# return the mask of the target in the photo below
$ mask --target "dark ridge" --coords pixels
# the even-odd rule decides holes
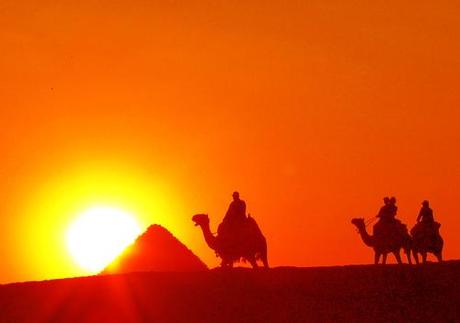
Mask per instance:
[[[166,229],[159,225],[152,225],[129,247],[114,261],[101,272],[101,274],[107,274],[137,272],[150,271],[173,272],[180,272],[203,271],[209,269],[197,256]]]
[[[450,261],[440,264],[436,263],[417,266],[402,265],[374,266],[357,266],[306,268],[287,267],[264,270],[241,269],[233,270],[215,270],[196,272],[148,272],[90,277],[0,286],[0,322],[158,322],[240,322],[389,322],[460,322],[460,261]]]

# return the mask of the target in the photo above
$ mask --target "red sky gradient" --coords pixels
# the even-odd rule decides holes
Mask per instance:
[[[202,1],[192,4],[186,1],[29,1],[3,0],[0,5],[0,157],[0,282],[53,278],[84,274],[71,261],[64,245],[66,227],[81,211],[98,203],[118,207],[134,213],[145,228],[152,223],[163,224],[211,267],[219,263],[190,219],[194,213],[209,213],[214,229],[224,215],[234,190],[239,190],[268,239],[271,265],[309,266],[372,263],[373,252],[363,245],[349,219],[356,216],[374,217],[385,194],[398,197],[399,218],[412,227],[422,200],[429,198],[445,239],[445,259],[460,257],[460,212],[458,184],[460,180],[460,92],[458,78],[460,74],[460,3],[453,1],[361,1]]]

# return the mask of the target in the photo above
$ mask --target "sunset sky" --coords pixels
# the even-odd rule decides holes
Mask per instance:
[[[400,219],[412,227],[423,199],[430,199],[445,242],[445,259],[460,258],[460,85],[460,3],[456,1],[215,1],[109,1],[3,0],[0,4],[0,258],[0,283],[74,276],[88,274],[75,264],[65,245],[65,232],[72,221],[85,210],[97,206],[117,207],[136,216],[143,229],[154,223],[162,224],[212,268],[220,263],[190,219],[194,213],[209,213],[213,230],[217,228],[230,202],[232,191],[238,190],[267,237],[271,266],[310,266],[372,263],[373,251],[363,245],[349,219],[375,216],[385,195],[397,196]]]

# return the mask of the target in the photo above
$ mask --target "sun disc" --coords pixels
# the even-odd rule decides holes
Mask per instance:
[[[103,269],[123,251],[126,247],[132,243],[141,232],[140,227],[134,216],[119,209],[107,207],[95,207],[81,214],[70,226],[67,233],[67,244],[69,251],[76,263],[89,272],[96,273]]]

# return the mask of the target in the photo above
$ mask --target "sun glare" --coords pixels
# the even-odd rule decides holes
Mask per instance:
[[[70,226],[67,232],[67,245],[70,253],[78,265],[84,269],[92,273],[96,273],[102,270],[123,251],[126,247],[132,243],[141,232],[140,226],[132,215],[121,210],[108,207],[95,207],[81,214]]]

